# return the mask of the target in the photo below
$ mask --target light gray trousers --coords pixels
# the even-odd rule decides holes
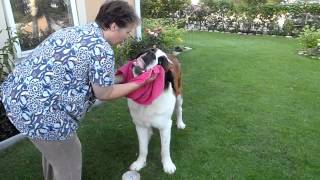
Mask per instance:
[[[43,172],[45,180],[81,180],[82,161],[82,157],[81,144],[77,135],[75,133],[70,139],[62,141],[52,141],[36,140],[30,139],[36,147],[42,154],[42,160]]]

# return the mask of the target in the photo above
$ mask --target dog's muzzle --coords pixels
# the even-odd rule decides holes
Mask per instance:
[[[141,56],[139,57],[133,61],[133,67],[134,65],[133,69],[135,74],[139,75],[144,72],[145,72],[145,67],[146,65],[144,61],[141,57]]]

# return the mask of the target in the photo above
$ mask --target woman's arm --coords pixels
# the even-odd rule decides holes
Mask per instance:
[[[121,84],[115,84],[111,86],[103,87],[93,84],[93,90],[96,98],[103,101],[116,99],[122,97],[123,97],[136,90],[143,86],[147,83],[149,83],[155,80],[155,77],[151,77],[144,82],[145,83],[138,84],[133,82]]]
[[[127,95],[133,91],[138,89],[141,85],[134,83],[126,83],[124,84],[115,84],[111,86],[103,87],[93,84],[93,91],[96,98],[103,101],[115,99],[126,96]]]
[[[103,101],[107,100],[111,100],[126,96],[127,95],[133,91],[138,89],[138,88],[142,86],[140,83],[140,85],[135,83],[127,83],[123,84],[115,84],[111,86],[106,87],[102,87],[98,85],[94,85],[93,83],[93,90],[96,98]]]

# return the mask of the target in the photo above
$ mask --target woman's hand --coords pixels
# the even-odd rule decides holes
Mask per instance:
[[[124,80],[123,79],[122,75],[116,75],[115,77],[114,84],[119,84],[123,83]]]

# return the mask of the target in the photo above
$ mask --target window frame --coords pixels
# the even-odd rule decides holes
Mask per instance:
[[[7,25],[10,29],[9,36],[11,37],[15,37],[17,34],[17,29],[13,14],[12,8],[10,0],[4,0],[2,1],[3,5],[3,8],[5,16],[5,20]],[[72,17],[74,25],[75,26],[79,25],[79,18],[77,10],[77,5],[76,0],[69,0],[70,2]],[[25,57],[33,51],[33,49],[24,51],[23,52],[20,45],[19,38],[18,41],[19,43],[15,43],[16,55],[17,58]]]

